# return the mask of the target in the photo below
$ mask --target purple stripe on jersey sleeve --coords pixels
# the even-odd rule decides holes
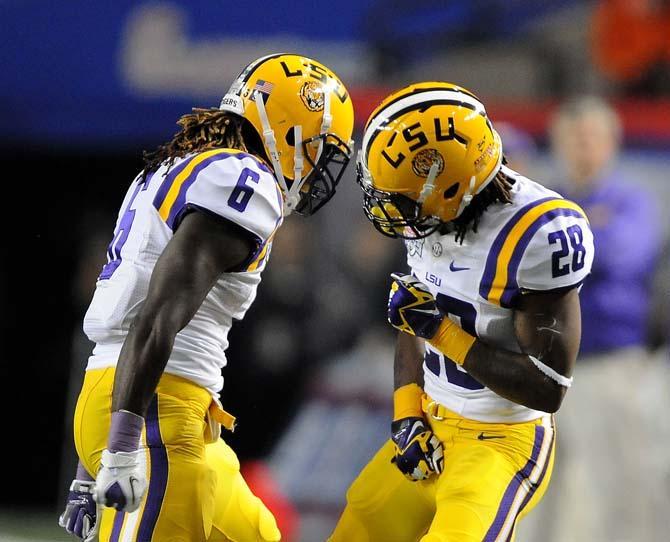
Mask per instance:
[[[487,300],[492,287],[496,272],[497,261],[505,241],[507,237],[513,228],[529,210],[548,201],[558,199],[554,197],[547,197],[530,203],[521,208],[504,226],[497,235],[489,251],[483,275],[480,284],[479,292],[481,297]]]
[[[583,218],[583,214],[573,209],[567,208],[557,208],[548,211],[538,217],[529,227],[524,233],[515,247],[508,267],[507,280],[501,299],[501,306],[506,307],[512,307],[519,292],[517,274],[520,263],[525,251],[536,232],[543,226],[559,216],[569,216]]]
[[[147,541],[151,540],[158,518],[166,491],[168,476],[168,455],[161,436],[159,421],[159,398],[155,395],[147,411],[146,424],[146,443],[150,453],[151,467],[148,492],[137,535],[137,541]]]
[[[238,156],[222,152],[206,159],[199,163],[182,183],[177,197],[171,208],[166,222],[169,227],[174,230],[176,221],[176,219],[185,205],[186,201],[186,194],[191,185],[195,182],[199,173],[209,165],[214,162],[226,159],[232,156]]]
[[[154,198],[153,204],[156,209],[160,208],[166,198],[169,191],[175,179],[188,165],[198,155],[195,155],[190,158],[182,161],[179,165],[171,169],[165,177]],[[261,160],[254,156],[246,153],[223,153],[223,155],[217,155],[215,156],[230,157],[234,157],[240,160],[247,158],[252,159],[261,170],[274,175],[272,171]]]
[[[509,514],[515,498],[522,483],[529,478],[538,459],[545,434],[545,428],[538,424],[535,428],[535,435],[532,453],[530,458],[521,470],[517,472],[507,487],[502,499],[495,518],[484,539],[484,542],[494,542],[500,533]],[[530,492],[536,491],[537,485],[534,485]],[[546,457],[548,462],[549,456]]]
[[[183,160],[179,165],[171,169],[165,177],[161,185],[157,191],[153,201],[153,204],[156,209],[160,209],[175,179],[196,156],[191,157],[191,158]]]

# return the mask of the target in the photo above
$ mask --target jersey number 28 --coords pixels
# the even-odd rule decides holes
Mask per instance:
[[[549,244],[560,243],[560,249],[552,253],[552,278],[555,278],[567,275],[570,271],[574,272],[584,268],[586,249],[583,245],[583,233],[579,225],[573,225],[564,230],[558,230],[548,234],[548,240]],[[562,259],[570,255],[570,249],[573,249],[572,261],[563,263]]]

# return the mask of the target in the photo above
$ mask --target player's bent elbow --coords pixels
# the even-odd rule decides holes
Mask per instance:
[[[564,387],[554,382],[548,382],[545,388],[545,392],[542,399],[543,406],[540,410],[549,413],[556,413],[559,409],[563,401],[567,388]]]

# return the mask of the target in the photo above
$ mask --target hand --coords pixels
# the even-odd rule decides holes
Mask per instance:
[[[59,518],[59,525],[64,528],[67,532],[87,542],[94,540],[97,535],[98,530],[97,517],[97,507],[92,495],[95,482],[75,479],[71,484],[66,506],[65,510]]]
[[[93,494],[95,500],[98,504],[114,508],[119,511],[132,512],[138,508],[147,488],[147,481],[145,469],[140,459],[145,451],[139,450],[131,452],[111,452],[105,448],[102,453],[101,468],[98,473]]]
[[[435,298],[430,292],[427,286],[411,275],[394,274],[390,275],[394,280],[389,294],[387,318],[393,327],[409,334],[428,339],[434,336],[445,317],[437,307]]]
[[[417,481],[427,479],[434,473],[442,473],[444,460],[442,444],[439,440],[425,424],[424,419],[420,417],[409,417],[392,422],[392,440],[395,445],[395,455],[392,460],[403,474],[411,481]]]

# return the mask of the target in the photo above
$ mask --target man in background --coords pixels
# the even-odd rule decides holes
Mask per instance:
[[[508,167],[526,176],[532,177],[534,173],[534,162],[536,158],[537,148],[532,136],[520,128],[511,123],[498,121],[495,125],[497,131],[501,138],[505,143],[505,156]]]
[[[616,162],[621,140],[621,126],[618,116],[603,100],[593,97],[583,97],[565,103],[559,109],[550,126],[551,145],[559,166],[563,194],[581,206],[589,217],[597,253],[587,287],[581,292],[582,341],[572,389],[559,415],[561,431],[558,435],[556,481],[540,513],[534,519],[542,524],[542,540],[581,542],[661,540],[667,536],[668,521],[662,510],[668,493],[659,470],[667,449],[667,424],[658,416],[667,400],[657,377],[662,368],[652,362],[646,350],[651,285],[661,242],[662,229],[653,197],[633,179],[627,179],[618,171]]]

